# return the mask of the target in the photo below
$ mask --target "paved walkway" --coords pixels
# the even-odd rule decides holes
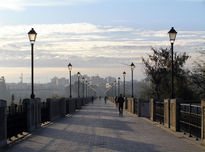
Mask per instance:
[[[119,117],[117,110],[113,104],[111,103],[104,104],[103,100],[98,100],[94,102],[94,105],[90,104],[84,107],[69,118],[64,118],[54,123],[36,131],[32,136],[17,144],[13,146],[6,151],[11,152],[35,152],[39,151],[46,152],[68,152],[72,151],[77,152],[94,152],[92,151],[101,152],[101,151],[108,152],[113,151],[134,152],[204,152],[205,150],[200,147],[195,145],[188,142],[183,138],[180,138],[160,128],[141,118],[135,117],[125,113],[123,117]]]

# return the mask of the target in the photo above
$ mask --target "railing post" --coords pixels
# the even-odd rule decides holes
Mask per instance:
[[[41,99],[39,98],[35,98],[34,102],[35,104],[35,109],[36,107],[35,112],[36,121],[35,124],[36,128],[42,127],[41,126]]]
[[[131,101],[132,105],[131,113],[134,114],[135,110],[134,112],[135,106],[135,102],[133,97]]]
[[[191,124],[190,126],[191,122],[191,102],[189,105],[189,137],[192,137],[191,132]]]
[[[60,106],[60,116],[63,117],[66,115],[66,99],[64,98],[62,98],[59,100],[60,104],[59,102]]]
[[[156,119],[156,114],[155,116],[156,111],[156,107],[155,100],[154,99],[150,99],[150,120],[155,121]]]
[[[41,121],[41,103],[40,98],[35,98],[37,99],[25,99],[23,100],[23,104],[26,108],[27,120],[27,130],[30,131],[34,130],[36,128],[40,127]]]
[[[202,128],[201,131],[201,142],[204,146],[205,144],[205,100],[202,100],[201,103],[201,110],[202,116],[201,123],[202,127],[200,128]]]
[[[169,99],[165,99],[164,102],[164,125],[169,128],[170,128],[170,100]]]
[[[177,99],[171,99],[170,104],[170,128],[175,131],[179,131],[179,125],[180,109],[180,102],[182,102],[181,100]]]
[[[6,101],[2,100],[0,100],[0,147],[2,147],[6,145],[7,143],[7,121],[6,106]]]

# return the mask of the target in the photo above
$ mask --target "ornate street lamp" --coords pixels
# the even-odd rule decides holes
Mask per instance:
[[[70,98],[72,98],[71,85],[71,76],[72,66],[70,62],[68,65],[69,74],[70,80]]]
[[[174,42],[176,38],[177,33],[174,28],[173,26],[169,32],[168,31],[170,41],[171,43],[171,95],[172,99],[175,98],[174,89],[174,72],[173,57],[173,48]]]
[[[78,98],[80,98],[80,90],[79,92],[80,88],[80,72],[77,73],[78,81]]]
[[[118,96],[120,96],[120,77],[118,77]]]
[[[123,74],[124,82],[123,93],[124,98],[125,96],[125,80],[126,72],[124,70]]]
[[[36,38],[37,34],[33,28],[28,32],[28,36],[31,44],[31,97],[30,95],[31,99],[34,99],[35,98],[34,89],[34,67],[33,52],[34,45]]]
[[[134,63],[131,63],[130,68],[131,66],[131,76],[132,84],[131,82],[132,88],[132,97],[134,97],[133,92],[133,72],[135,67]]]

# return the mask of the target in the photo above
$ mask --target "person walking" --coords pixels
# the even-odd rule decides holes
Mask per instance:
[[[123,115],[123,110],[124,98],[123,99],[122,95],[121,93],[119,97],[118,97],[117,101],[119,108],[119,115]]]
[[[105,105],[107,101],[107,96],[104,97]]]
[[[91,99],[92,103],[93,105],[94,99],[93,95]]]

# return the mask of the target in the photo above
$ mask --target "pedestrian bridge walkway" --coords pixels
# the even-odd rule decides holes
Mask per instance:
[[[98,152],[102,151],[107,152],[111,151],[136,152],[204,152],[205,149],[199,145],[194,144],[186,139],[182,137],[176,136],[173,134],[164,130],[145,119],[136,117],[125,112],[123,117],[119,117],[117,109],[114,104],[109,102],[108,101],[106,105],[103,100],[95,100],[94,104],[91,103],[84,107],[79,111],[72,115],[59,120],[52,124],[50,124],[34,132],[31,136],[8,148],[6,151],[11,152],[35,152],[39,151],[46,152],[68,152],[72,151],[77,152],[91,152],[95,151]]]

